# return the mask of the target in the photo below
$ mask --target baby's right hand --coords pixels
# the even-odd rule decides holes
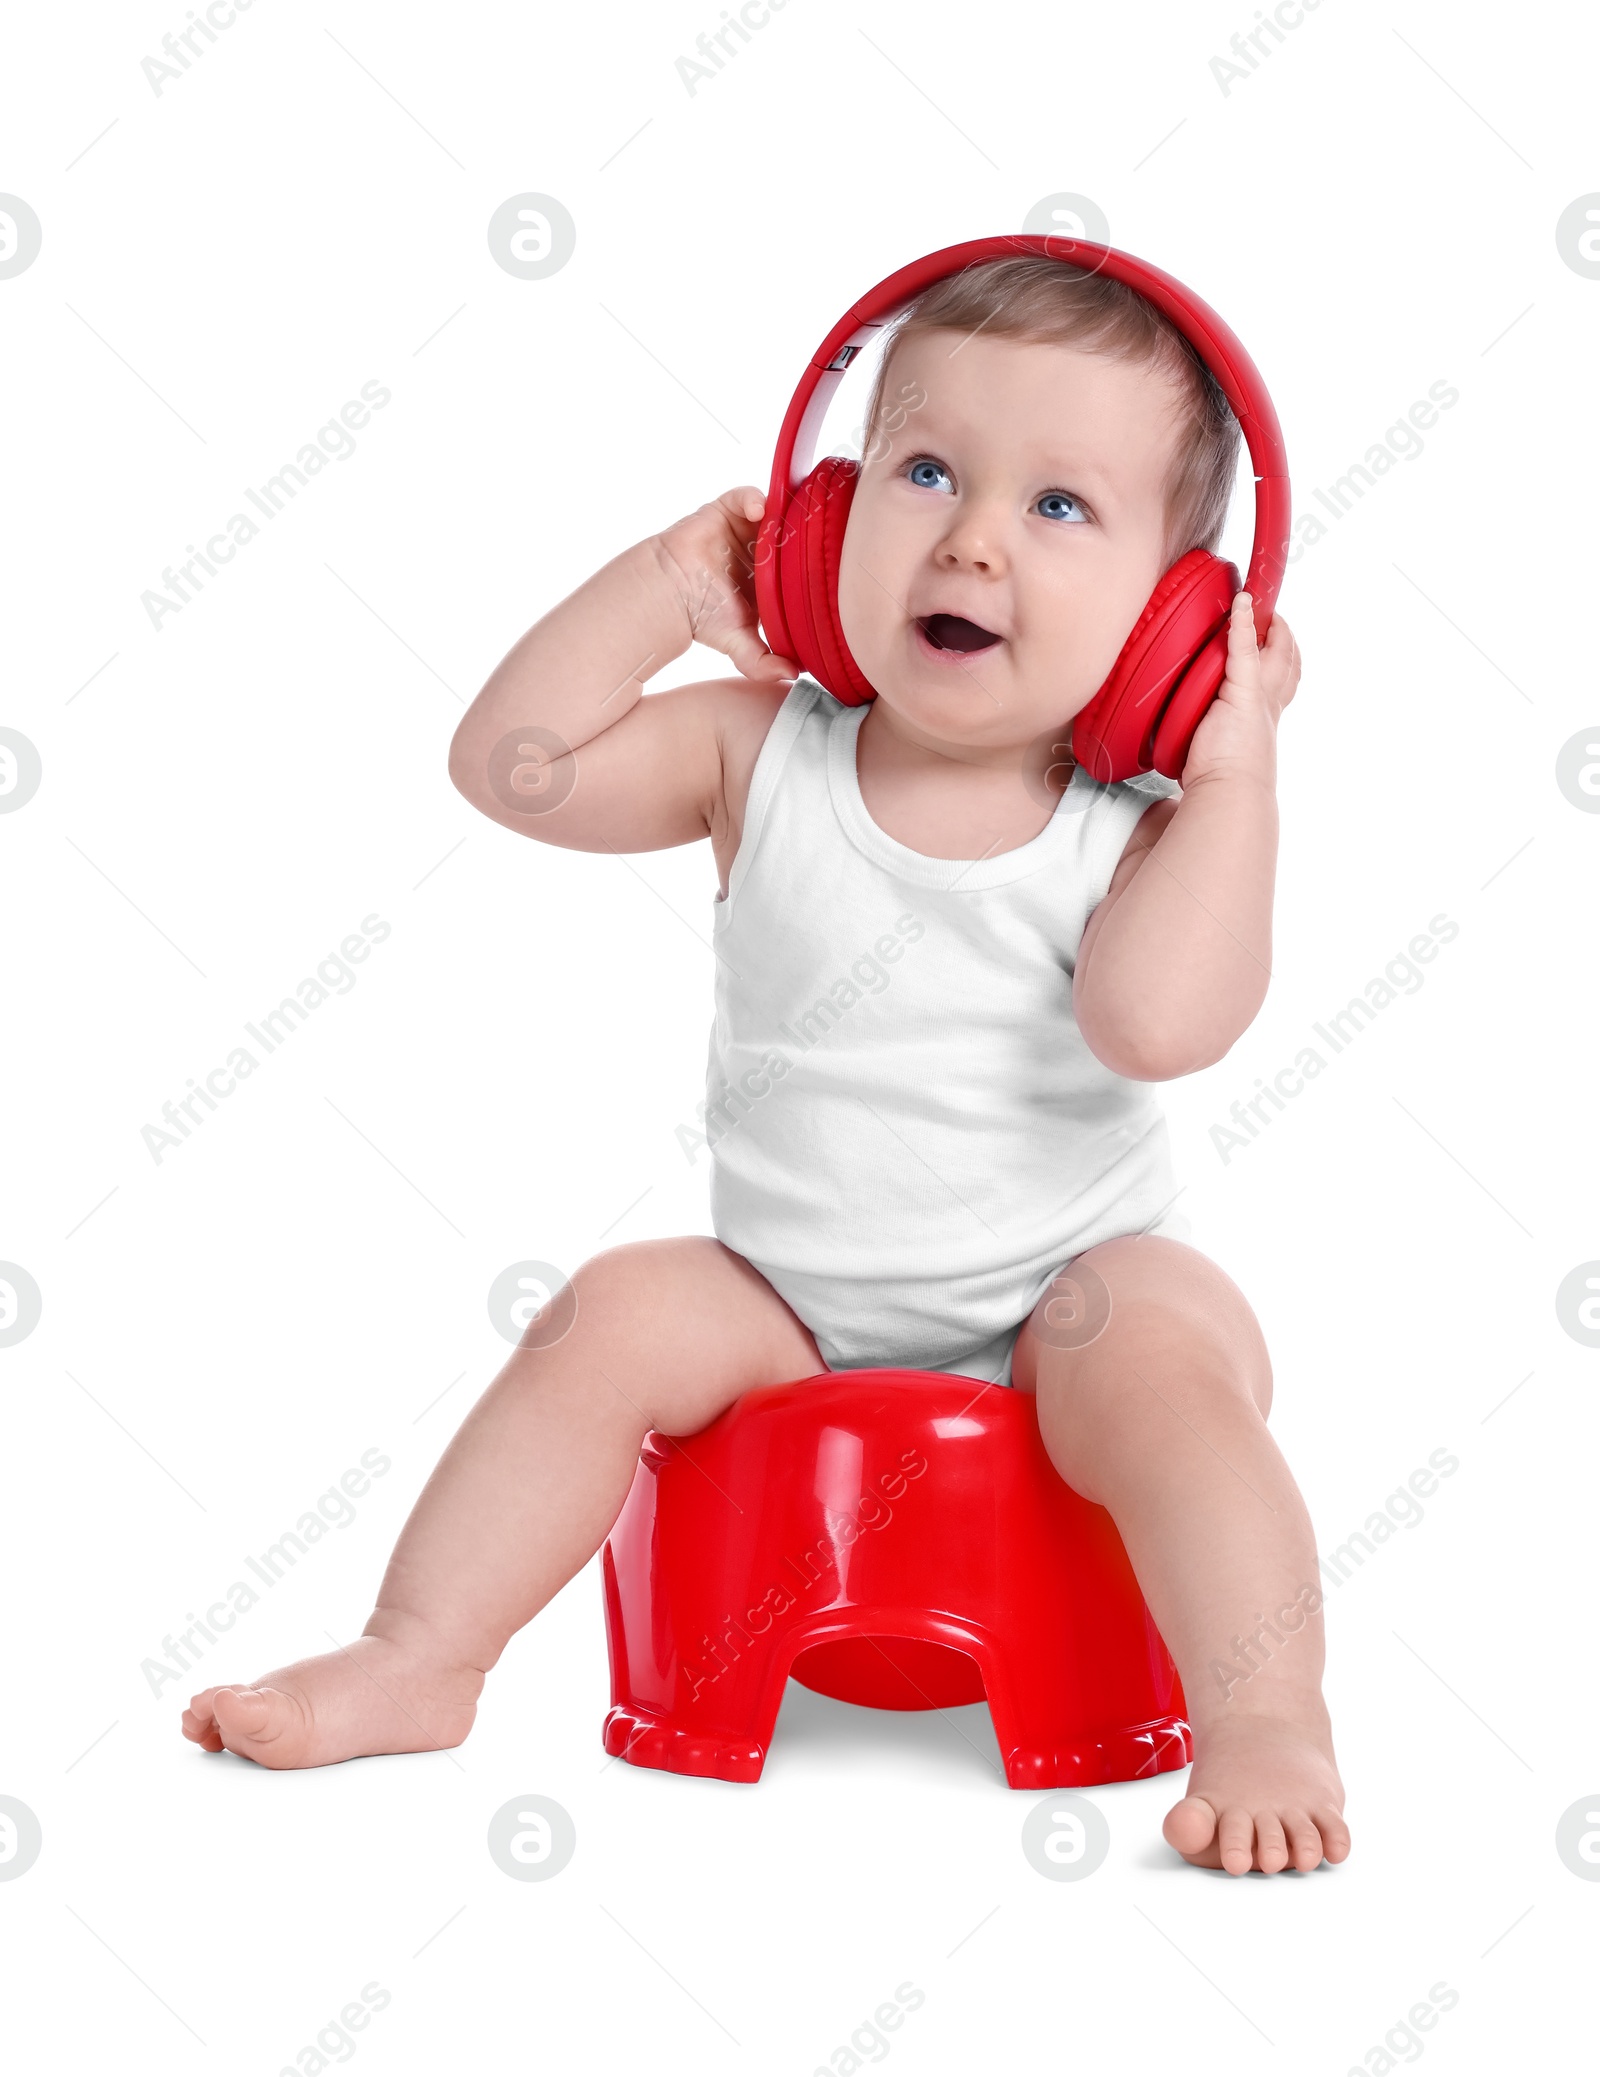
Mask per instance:
[[[753,559],[756,534],[765,509],[765,497],[757,487],[743,486],[726,492],[655,537],[657,559],[685,612],[692,640],[724,653],[744,677],[771,683],[795,678],[799,666],[768,649],[758,634],[753,580]]]

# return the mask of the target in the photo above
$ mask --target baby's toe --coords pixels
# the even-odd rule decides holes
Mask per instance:
[[[213,1709],[223,1744],[237,1754],[272,1765],[275,1748],[300,1721],[300,1714],[292,1698],[279,1690],[223,1686],[214,1692]]]
[[[1309,1871],[1319,1866],[1324,1856],[1324,1836],[1316,1821],[1303,1811],[1286,1814],[1284,1822],[1289,1844],[1289,1857],[1295,1867],[1302,1871]]]
[[[1314,1817],[1320,1836],[1323,1853],[1330,1863],[1339,1863],[1348,1857],[1351,1846],[1350,1833],[1341,1815],[1333,1810],[1319,1810]]]
[[[1171,1808],[1163,1822],[1163,1835],[1169,1844],[1183,1856],[1190,1858],[1203,1854],[1212,1845],[1217,1829],[1216,1814],[1211,1805],[1201,1797],[1188,1796]]]
[[[1272,1873],[1282,1870],[1290,1860],[1290,1849],[1283,1826],[1276,1814],[1268,1810],[1255,1814],[1255,1850],[1256,1864],[1263,1872]]]
[[[208,1689],[193,1696],[181,1719],[181,1728],[184,1736],[209,1751],[220,1752],[223,1748],[214,1715],[213,1702],[216,1690]]]
[[[1252,1815],[1247,1809],[1233,1807],[1222,1811],[1217,1828],[1217,1842],[1222,1869],[1231,1874],[1243,1874],[1252,1867],[1255,1827]]]

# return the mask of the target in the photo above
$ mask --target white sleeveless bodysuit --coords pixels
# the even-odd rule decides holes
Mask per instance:
[[[711,1213],[716,1236],[759,1269],[810,1330],[830,1370],[888,1366],[950,1371],[1009,1385],[1013,1339],[1059,1267],[1100,1240],[1154,1230],[1186,1239],[1164,1117],[1150,1085],[1116,1075],[1091,1053],[1073,1017],[1072,981],[1079,942],[1141,814],[1177,786],[1158,776],[1101,786],[1076,767],[1047,828],[1025,845],[979,860],[940,860],[905,847],[871,821],[858,786],[855,745],[868,706],[847,706],[802,675],[775,716],[755,766],[727,896],[714,899],[715,1001],[704,1126],[711,1153]]]

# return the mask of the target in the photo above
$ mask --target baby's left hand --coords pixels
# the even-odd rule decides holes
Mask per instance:
[[[1300,677],[1300,654],[1294,636],[1280,614],[1272,618],[1264,648],[1256,643],[1251,594],[1242,590],[1235,595],[1228,631],[1226,675],[1194,734],[1179,782],[1185,790],[1199,780],[1242,774],[1275,785],[1276,732],[1280,715],[1293,697]]]

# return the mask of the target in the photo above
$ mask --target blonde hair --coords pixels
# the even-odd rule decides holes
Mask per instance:
[[[1166,525],[1162,568],[1168,568],[1191,548],[1218,548],[1236,473],[1241,440],[1240,427],[1217,380],[1182,333],[1150,303],[1123,282],[1039,254],[979,262],[923,291],[895,320],[887,336],[866,415],[864,452],[871,453],[894,346],[907,335],[944,329],[1075,347],[1137,366],[1148,366],[1176,381],[1180,394],[1180,432],[1164,490]]]

